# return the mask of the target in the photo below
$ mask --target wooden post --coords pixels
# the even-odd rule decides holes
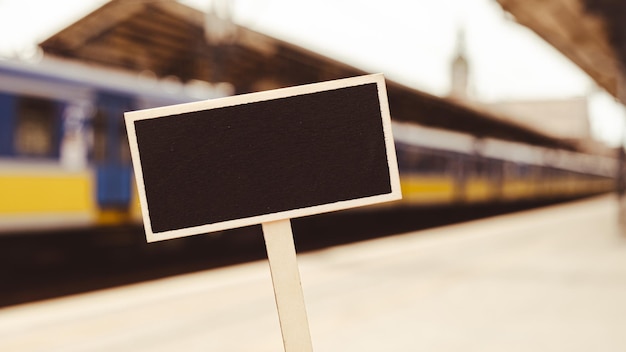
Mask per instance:
[[[297,264],[295,248],[290,220],[286,219],[262,224],[273,284],[285,352],[312,352],[312,346],[302,288]]]

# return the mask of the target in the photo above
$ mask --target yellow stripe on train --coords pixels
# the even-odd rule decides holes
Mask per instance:
[[[93,191],[94,187],[90,172],[86,171],[68,174],[44,174],[40,175],[20,174],[0,175],[0,214],[36,213],[45,212],[93,212],[96,208],[93,198]]]
[[[62,171],[56,168],[51,170],[43,167],[7,168],[0,169],[0,232],[6,232],[24,230],[49,230],[55,228],[64,228],[74,226],[89,226],[93,224],[97,211],[93,193],[94,186],[92,174],[89,170],[74,172]]]
[[[401,176],[401,189],[403,197],[402,202],[410,204],[419,204],[423,203],[434,204],[452,202],[454,197],[454,185],[453,178],[449,177],[416,175]]]
[[[496,190],[494,184],[490,181],[486,179],[478,178],[471,178],[467,180],[464,189],[465,193],[463,198],[465,202],[484,202],[492,200],[496,195]]]

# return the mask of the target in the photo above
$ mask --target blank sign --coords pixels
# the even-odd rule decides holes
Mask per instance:
[[[148,240],[153,241],[202,233],[378,203],[397,199],[401,197],[383,75],[369,75],[352,78],[199,102],[131,112],[125,114],[138,188]]]

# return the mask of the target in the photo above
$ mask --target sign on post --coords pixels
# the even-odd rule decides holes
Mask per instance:
[[[384,78],[382,74],[377,74],[198,102],[125,113],[126,123],[146,234],[149,242],[169,239],[262,223],[271,268],[284,343],[286,351],[307,351],[311,349],[289,218],[299,217],[401,199],[401,193]]]
[[[398,199],[401,195],[383,75],[369,75],[359,77],[191,103],[125,113],[134,168],[148,241],[155,241],[344,209]]]

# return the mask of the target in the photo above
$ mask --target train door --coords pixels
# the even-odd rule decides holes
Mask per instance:
[[[502,160],[494,159],[488,159],[489,177],[493,185],[493,196],[497,202],[502,201],[504,180],[504,163]]]
[[[14,127],[15,122],[14,121],[16,113],[15,108],[16,110],[15,98],[11,95],[0,93],[0,156],[7,156],[12,154],[13,147],[12,143],[13,139]]]
[[[466,200],[467,184],[468,170],[469,157],[459,153],[450,153],[452,162],[451,169],[452,174],[454,178],[455,188],[454,186],[453,201],[456,203],[461,203]]]
[[[130,205],[132,194],[132,180],[130,156],[123,117],[123,113],[132,109],[132,102],[130,98],[113,94],[99,94],[97,102],[97,109],[93,121],[93,135],[94,133],[92,156],[95,168],[96,178],[96,190],[97,204],[101,210],[108,210],[127,211]]]

